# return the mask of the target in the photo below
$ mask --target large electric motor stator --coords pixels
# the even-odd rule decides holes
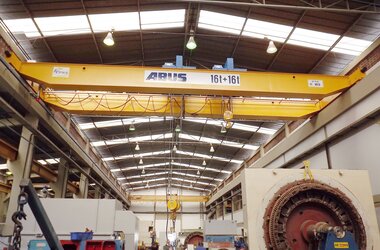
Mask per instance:
[[[247,236],[246,241],[250,249],[261,250],[332,250],[336,249],[357,250],[380,250],[380,237],[369,177],[367,171],[357,170],[332,170],[314,169],[310,170],[304,169],[245,169],[229,186],[234,187],[240,183],[242,191],[243,221]]]
[[[329,230],[336,233],[341,233],[344,237],[344,232],[348,232],[356,242],[357,248],[362,250],[366,249],[366,238],[365,227],[362,219],[352,202],[344,193],[337,189],[317,181],[307,180],[302,180],[289,183],[280,188],[268,205],[265,211],[263,228],[265,232],[264,236],[267,249],[280,250],[290,249],[294,250],[325,249],[320,246],[322,241],[321,234],[326,235]]]

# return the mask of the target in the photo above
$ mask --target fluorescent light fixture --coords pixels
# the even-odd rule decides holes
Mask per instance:
[[[60,162],[60,158],[52,158],[50,159],[45,159],[37,160],[38,163],[42,165],[54,164],[58,164]]]
[[[7,164],[0,164],[0,170],[4,170],[8,169],[8,168]]]
[[[191,134],[180,133],[179,136],[179,138],[184,139],[209,143],[211,144],[210,152],[214,152],[215,151],[212,146],[212,142],[214,144],[220,144],[226,146],[240,148],[248,149],[252,150],[256,150],[260,147],[254,145],[246,144],[225,140],[221,140],[213,138],[205,137],[201,136],[189,135]]]
[[[90,28],[89,24],[85,15],[76,15],[72,16],[64,16],[46,17],[34,18],[41,31],[44,36],[72,35],[77,34],[90,33]]]
[[[103,41],[104,44],[108,46],[113,46],[115,43],[113,36],[113,30],[109,32],[108,32],[106,36]]]
[[[266,51],[268,54],[272,54],[277,52],[277,48],[272,40],[270,40]]]

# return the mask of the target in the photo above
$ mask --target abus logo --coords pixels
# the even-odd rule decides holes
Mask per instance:
[[[187,81],[187,77],[186,73],[176,73],[158,72],[151,72],[147,78],[145,79],[148,81],[170,81],[185,82]]]

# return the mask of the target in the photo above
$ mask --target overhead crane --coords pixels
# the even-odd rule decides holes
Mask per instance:
[[[365,70],[357,70],[348,76],[336,76],[313,74],[233,71],[227,70],[204,70],[184,68],[163,68],[84,64],[51,63],[22,62],[13,53],[6,53],[8,62],[26,79],[38,84],[38,98],[57,109],[75,114],[147,116],[145,115],[184,117],[188,116],[197,117],[224,118],[225,112],[230,111],[235,119],[297,119],[308,116],[321,110],[339,93],[350,87],[365,76]]]

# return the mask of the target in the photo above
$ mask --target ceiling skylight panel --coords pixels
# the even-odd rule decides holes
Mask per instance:
[[[261,21],[253,19],[248,19],[244,30],[243,35],[248,36],[254,37],[262,39],[266,37],[271,40],[280,42],[284,42],[287,37],[293,28],[290,26],[273,23],[269,22]]]
[[[144,11],[140,12],[141,20],[141,28],[144,29],[160,29],[165,28],[182,27],[184,26],[185,14],[185,9],[179,9],[175,10],[171,10],[153,11]]]
[[[348,37],[343,37],[336,45],[331,51],[335,52],[352,55],[356,56],[359,55],[373,43],[370,41],[359,39]]]
[[[223,170],[212,168],[202,166],[198,166],[190,164],[181,163],[175,162],[173,162],[172,165],[174,165],[178,166],[191,168],[201,170],[205,170],[213,172],[215,172],[219,173],[219,172],[227,174],[231,174],[232,172],[227,170]]]
[[[25,34],[25,36],[29,38],[36,37],[40,37],[41,35],[38,31],[32,20],[33,19],[27,18],[23,19],[18,19],[4,20],[4,22],[11,32],[15,35],[21,34]]]
[[[85,15],[77,15],[75,16],[67,16],[51,17],[35,18],[36,22],[44,36],[70,35],[77,34],[85,33],[89,33],[90,29],[89,24]]]
[[[243,27],[246,18],[230,15],[214,12],[203,10],[201,10],[198,25],[198,27],[211,30],[235,34],[240,34],[241,30]]]
[[[127,12],[125,13],[98,14],[90,15],[89,14],[89,18],[94,32],[108,32],[113,29],[116,31],[120,31],[139,30],[139,17],[137,12]]]
[[[328,50],[335,42],[339,37],[339,35],[336,35],[328,33],[321,32],[305,29],[300,28],[296,28],[291,36],[288,41],[289,45],[290,44],[307,47],[317,49],[324,50]]]

